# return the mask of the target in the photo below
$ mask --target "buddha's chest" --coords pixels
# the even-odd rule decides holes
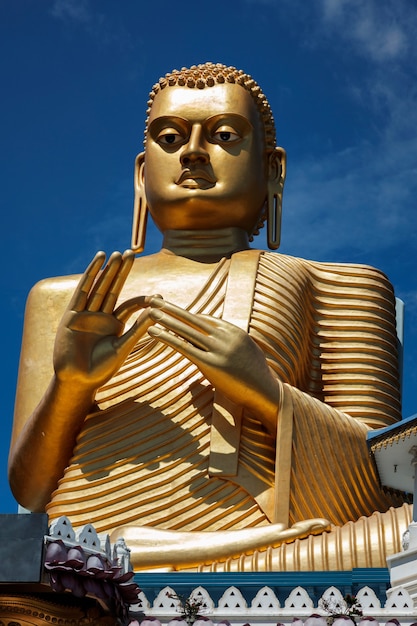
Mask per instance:
[[[122,292],[120,300],[124,301],[141,295],[145,296],[160,295],[167,301],[182,307],[187,307],[197,299],[201,298],[210,289],[210,285],[214,282],[226,282],[229,261],[223,260],[215,264],[209,264],[197,263],[186,259],[165,255],[155,255],[151,257],[146,257],[137,259],[130,275]]]

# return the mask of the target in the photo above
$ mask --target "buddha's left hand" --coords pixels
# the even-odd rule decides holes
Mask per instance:
[[[263,352],[246,332],[226,321],[205,315],[193,314],[158,297],[153,297],[150,302],[149,316],[159,325],[149,327],[148,332],[151,336],[174,348],[195,364],[214,387],[234,402],[246,408],[261,418],[268,430],[275,435],[280,393],[280,385],[267,363]]]

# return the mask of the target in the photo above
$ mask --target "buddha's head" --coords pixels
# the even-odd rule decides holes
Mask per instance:
[[[266,217],[268,222],[268,243],[271,248],[278,248],[282,192],[285,176],[285,150],[276,146],[274,123],[270,107],[262,91],[251,77],[236,69],[218,64],[207,63],[165,75],[154,87],[150,95],[145,134],[145,151],[137,156],[135,170],[135,215],[132,244],[137,251],[143,247],[147,208],[161,232],[169,230],[206,230],[230,228],[239,228],[245,231],[251,240]]]

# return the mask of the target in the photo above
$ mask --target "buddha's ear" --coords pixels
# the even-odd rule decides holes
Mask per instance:
[[[133,217],[132,234],[131,247],[134,252],[142,252],[145,244],[146,228],[148,214],[148,210],[145,191],[144,171],[145,167],[145,153],[143,152],[136,156],[134,172],[134,200]]]
[[[286,173],[286,152],[284,148],[280,147],[275,147],[273,151],[268,155],[268,180],[273,184],[279,184],[283,187],[285,181]]]
[[[267,235],[268,247],[271,249],[278,249],[280,242],[282,206],[282,198],[286,172],[286,153],[284,149],[280,147],[276,147],[268,156],[268,182],[267,205]]]

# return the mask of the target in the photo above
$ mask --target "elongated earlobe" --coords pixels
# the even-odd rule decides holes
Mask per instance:
[[[145,191],[144,178],[144,170],[145,164],[144,157],[144,153],[140,153],[136,158],[135,165],[135,173],[134,184],[135,194],[134,198],[133,219],[132,231],[131,248],[134,252],[141,252],[144,250],[146,235],[146,229],[148,214],[148,209]]]
[[[286,154],[284,149],[277,147],[271,154],[269,158],[269,173],[267,197],[267,242],[270,249],[277,250],[280,244],[281,230],[282,204],[282,200],[286,171]]]

